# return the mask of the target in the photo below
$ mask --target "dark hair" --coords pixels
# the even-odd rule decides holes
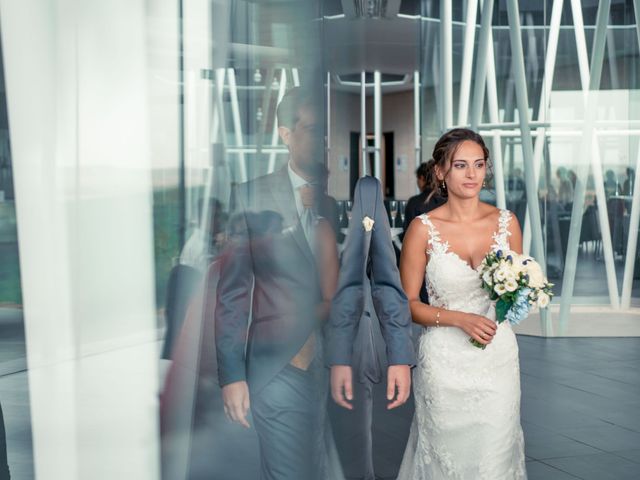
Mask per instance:
[[[313,108],[315,104],[313,97],[306,91],[299,87],[294,87],[286,92],[276,109],[276,114],[278,126],[293,129],[299,119],[300,109],[304,107],[309,107]]]
[[[434,169],[439,166],[443,171],[448,161],[449,163],[452,158],[461,144],[466,141],[471,141],[482,147],[484,159],[487,163],[487,169],[489,169],[489,151],[481,135],[469,129],[463,128],[455,128],[442,135],[435,144],[430,165],[430,174],[431,174],[429,187],[431,191],[428,198],[429,200],[437,191],[441,197],[447,197],[447,189],[442,187],[439,183]]]
[[[430,167],[429,162],[431,162],[431,160],[428,162],[422,162],[418,167],[415,172],[416,177],[423,177],[427,180],[429,173],[430,175]]]

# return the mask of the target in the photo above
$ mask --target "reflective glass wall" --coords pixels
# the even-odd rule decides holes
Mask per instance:
[[[212,268],[239,232],[232,217],[231,191],[241,183],[286,169],[290,152],[279,133],[275,110],[291,87],[310,91],[318,108],[313,131],[328,170],[327,193],[336,200],[337,250],[343,249],[356,181],[363,175],[375,175],[382,182],[396,253],[401,251],[406,202],[418,192],[415,172],[442,133],[456,126],[470,126],[483,134],[491,151],[493,174],[482,200],[514,211],[524,229],[526,249],[544,262],[557,295],[547,316],[530,318],[521,331],[539,335],[637,335],[640,322],[637,258],[639,221],[640,101],[639,14],[632,0],[592,1],[436,1],[162,0],[129,2],[0,0],[3,46],[9,66],[7,86],[10,121],[0,123],[0,217],[0,327],[22,343],[22,300],[27,327],[25,354],[2,348],[2,362],[28,362],[33,404],[27,407],[33,416],[36,469],[43,478],[132,475],[138,478],[179,478],[220,473],[231,463],[240,478],[252,478],[259,467],[257,456],[245,457],[234,447],[258,445],[254,432],[227,434],[218,386],[210,307],[207,294],[216,282]],[[96,474],[96,465],[116,465],[126,449],[137,452],[131,465]],[[98,418],[119,428],[103,438],[85,427]],[[50,434],[62,424],[74,426],[64,430],[52,450]]]
[[[34,478],[33,459],[32,453],[31,418],[29,404],[29,388],[27,374],[28,365],[27,360],[21,279],[16,202],[9,126],[7,110],[7,94],[0,42],[0,478]]]
[[[184,231],[188,240],[206,175],[197,163],[198,154],[213,149],[225,160],[213,166],[214,204],[223,206],[233,184],[275,170],[286,162],[286,149],[278,137],[274,120],[276,102],[290,87],[311,84],[326,105],[326,156],[330,172],[329,191],[338,201],[342,219],[346,219],[355,181],[364,173],[380,177],[392,212],[401,226],[404,202],[416,192],[414,169],[428,159],[434,142],[445,129],[465,125],[481,130],[491,148],[494,179],[483,194],[486,201],[514,210],[524,228],[526,249],[544,260],[557,295],[549,317],[542,320],[537,334],[567,334],[572,311],[589,316],[588,304],[628,310],[634,301],[635,257],[625,254],[635,237],[631,219],[637,136],[635,130],[638,48],[636,24],[632,1],[581,5],[552,1],[527,4],[498,1],[482,6],[476,1],[453,3],[396,1],[377,12],[374,1],[369,11],[344,2],[322,2],[308,13],[285,3],[231,3],[230,15],[243,25],[230,22],[228,31],[217,14],[210,34],[220,39],[211,53],[218,63],[224,58],[227,66],[199,70],[185,65],[184,151],[185,171]],[[293,26],[301,18],[315,17],[312,29],[301,32]],[[187,21],[184,25],[187,40],[199,32]],[[598,147],[584,148],[586,137],[599,139]],[[213,11],[224,12],[227,5],[212,5]],[[226,48],[223,36],[228,34],[231,48]],[[537,209],[527,208],[536,197]],[[242,51],[235,45],[242,35]],[[530,112],[521,120],[520,109]]]
[[[524,229],[525,249],[544,261],[556,295],[548,316],[542,320],[538,333],[559,335],[585,331],[602,309],[586,305],[606,306],[612,313],[626,311],[629,322],[636,322],[632,307],[637,303],[637,210],[634,206],[636,164],[638,159],[638,105],[639,69],[637,15],[631,1],[582,3],[557,1],[535,2],[464,2],[454,5],[428,1],[422,3],[421,71],[423,75],[422,145],[427,150],[443,129],[467,125],[479,130],[488,142],[493,160],[493,182],[485,193],[485,200],[514,211]],[[622,332],[628,330],[622,325],[612,326]],[[606,334],[604,329],[592,334]]]

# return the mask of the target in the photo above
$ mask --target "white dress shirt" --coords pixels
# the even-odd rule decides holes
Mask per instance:
[[[288,173],[291,184],[293,189],[297,212],[298,212],[298,216],[301,216],[304,208],[302,202],[300,194],[300,188],[309,183],[309,182],[299,175],[292,169],[291,164],[291,160],[288,163]]]

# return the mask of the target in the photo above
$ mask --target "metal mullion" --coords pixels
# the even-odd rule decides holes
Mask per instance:
[[[471,75],[473,63],[474,43],[476,26],[477,6],[478,0],[468,0],[467,7],[463,54],[461,78],[460,83],[458,121],[459,126],[463,126],[468,123],[469,111],[469,101],[471,86]]]
[[[440,13],[441,17],[440,28],[440,39],[441,55],[440,62],[442,66],[441,72],[443,101],[444,125],[445,130],[451,128],[453,124],[453,75],[452,62],[453,58],[452,41],[452,5],[450,0],[440,0]]]

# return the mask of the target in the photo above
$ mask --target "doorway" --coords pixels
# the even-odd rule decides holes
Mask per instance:
[[[374,133],[367,134],[367,151],[366,172],[362,171],[360,140],[360,132],[351,131],[350,136],[350,198],[353,198],[355,186],[359,178],[365,174],[371,175],[375,168],[375,159],[374,146],[375,140]],[[383,194],[385,198],[393,198],[395,194],[394,143],[394,132],[384,132],[381,148],[381,170],[379,178],[381,182]]]

